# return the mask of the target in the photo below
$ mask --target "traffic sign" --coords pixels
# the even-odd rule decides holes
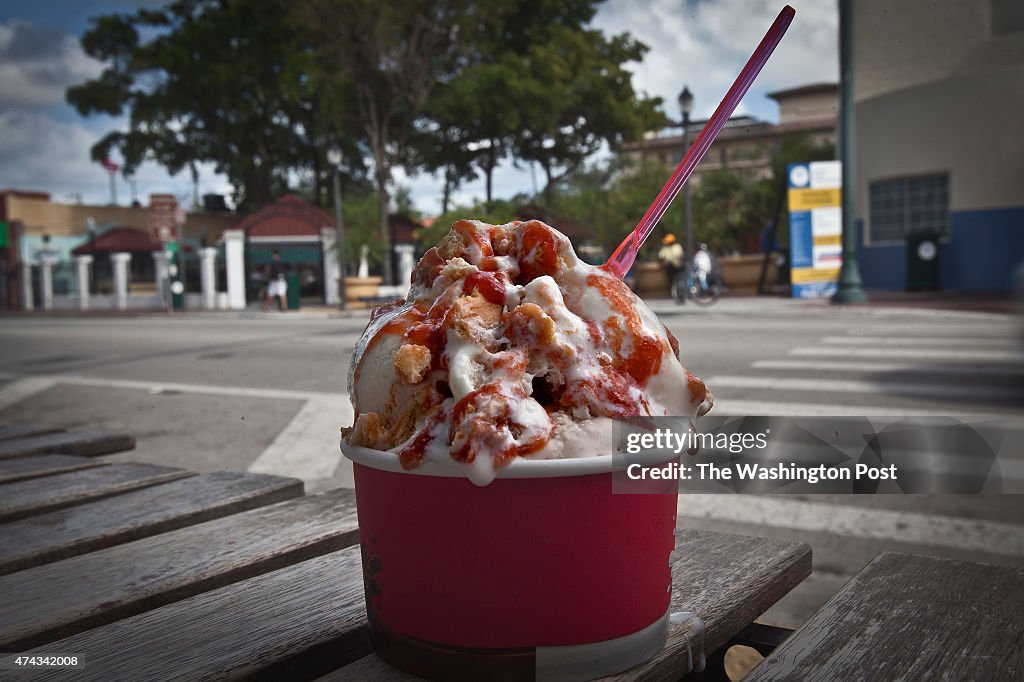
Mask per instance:
[[[176,215],[178,208],[176,198],[173,194],[151,194],[149,202],[149,224],[151,236],[155,241],[166,242],[177,240],[179,235],[179,224],[176,219]]]

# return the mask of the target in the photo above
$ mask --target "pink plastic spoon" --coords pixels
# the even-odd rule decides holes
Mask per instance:
[[[706,153],[767,61],[787,30],[795,15],[795,10],[787,4],[782,10],[719,105],[652,204],[635,228],[617,248],[604,267],[621,279],[632,266],[641,247],[669,207],[692,172]]]

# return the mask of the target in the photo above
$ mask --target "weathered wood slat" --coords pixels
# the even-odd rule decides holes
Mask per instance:
[[[135,437],[128,433],[94,430],[96,431],[62,432],[15,439],[0,442],[0,459],[30,455],[53,453],[88,456],[94,456],[135,449]]]
[[[75,651],[87,661],[85,669],[75,671],[74,680],[150,679],[155,680],[178,679],[192,680],[233,679],[250,676],[283,679],[307,679],[366,655],[370,650],[366,626],[359,548],[352,547],[240,582],[110,624],[40,647],[37,652]],[[63,679],[59,672],[39,679]]]
[[[682,530],[677,539],[673,569],[672,611],[694,612],[705,622],[704,650],[708,655],[723,645],[811,573],[811,549],[805,544],[695,530]],[[699,639],[689,624],[671,625],[667,647],[648,664],[608,679],[623,680],[677,680],[689,672],[699,653]],[[407,675],[392,668],[376,656],[372,655],[322,678],[317,682],[340,682],[351,679],[400,681],[412,679]]]
[[[811,574],[811,548],[805,544],[779,541],[765,538],[723,534],[688,529],[681,532],[675,547],[678,558],[673,565],[673,581],[672,612],[694,612],[704,621],[704,652],[708,655],[717,650]],[[647,664],[617,676],[615,680],[676,680],[689,672],[690,655],[697,656],[697,638],[691,626],[683,624],[671,627],[666,648]]]
[[[50,454],[15,458],[0,461],[0,483],[4,483],[90,468],[108,465],[109,462],[86,457]]]
[[[358,534],[353,491],[337,490],[318,496],[307,497],[263,507],[0,577],[0,593],[6,596],[0,603],[0,650],[16,651],[39,645],[301,561],[351,545]],[[224,626],[242,642],[255,634],[235,626],[230,610],[223,612]]]
[[[920,679],[1024,680],[1024,617],[1024,568],[991,565],[891,553],[878,556],[744,679],[754,681],[803,679],[812,680]]]
[[[4,484],[0,488],[0,522],[7,522],[67,507],[137,489],[196,475],[194,473],[179,469],[148,464],[129,463],[118,464]]]
[[[118,544],[297,497],[303,495],[303,484],[300,480],[267,475],[236,472],[216,472],[127,493],[70,508],[35,516],[8,524],[0,530],[0,575],[6,574]]]
[[[62,431],[59,427],[36,424],[21,424],[17,425],[9,425],[0,427],[0,441],[4,441],[19,438],[23,438]]]

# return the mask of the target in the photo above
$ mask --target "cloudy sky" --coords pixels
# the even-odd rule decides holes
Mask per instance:
[[[79,194],[86,203],[108,203],[109,187],[105,171],[89,159],[89,149],[104,133],[124,127],[124,120],[108,117],[81,118],[64,101],[65,88],[97,76],[104,66],[83,54],[78,42],[91,16],[132,10],[143,3],[130,1],[8,0],[0,4],[0,187],[49,191],[56,201],[74,201]],[[630,32],[651,48],[643,63],[633,65],[636,89],[665,99],[669,116],[677,117],[676,98],[685,83],[695,95],[694,118],[709,116],[782,6],[781,0],[607,0],[598,12],[594,23],[607,33]],[[787,35],[737,111],[767,120],[777,120],[777,108],[765,93],[789,87],[838,79],[836,32],[837,0],[809,0],[796,4],[797,16]],[[192,183],[187,173],[172,177],[155,164],[145,164],[137,174],[137,191],[142,200],[151,192],[173,192],[186,201],[192,196]],[[439,210],[441,184],[429,175],[409,178],[398,172],[397,180],[412,187],[417,207],[428,214]],[[501,198],[532,189],[531,172],[505,164],[495,175],[495,194]],[[210,168],[201,168],[200,192],[230,193],[230,184]],[[455,198],[464,204],[483,197],[483,180],[464,185]],[[129,186],[118,176],[118,203],[130,201]]]

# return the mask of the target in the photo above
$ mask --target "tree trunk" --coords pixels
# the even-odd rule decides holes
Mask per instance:
[[[453,172],[451,166],[446,166],[444,174],[444,182],[442,202],[442,214],[446,214],[448,211],[452,185],[452,178]]]
[[[492,140],[490,145],[490,149],[488,155],[488,161],[486,171],[486,202],[489,208],[492,201],[493,172],[496,165],[496,143]]]
[[[392,285],[392,268],[391,249],[388,219],[388,209],[389,199],[387,187],[387,172],[380,169],[380,164],[376,174],[378,198],[379,226],[380,239],[383,246],[383,284]]]
[[[546,178],[546,183],[542,193],[545,201],[545,207],[549,207],[552,202],[553,183],[552,180],[552,171],[550,166],[551,165],[545,162],[541,162],[542,169],[544,170]]]

